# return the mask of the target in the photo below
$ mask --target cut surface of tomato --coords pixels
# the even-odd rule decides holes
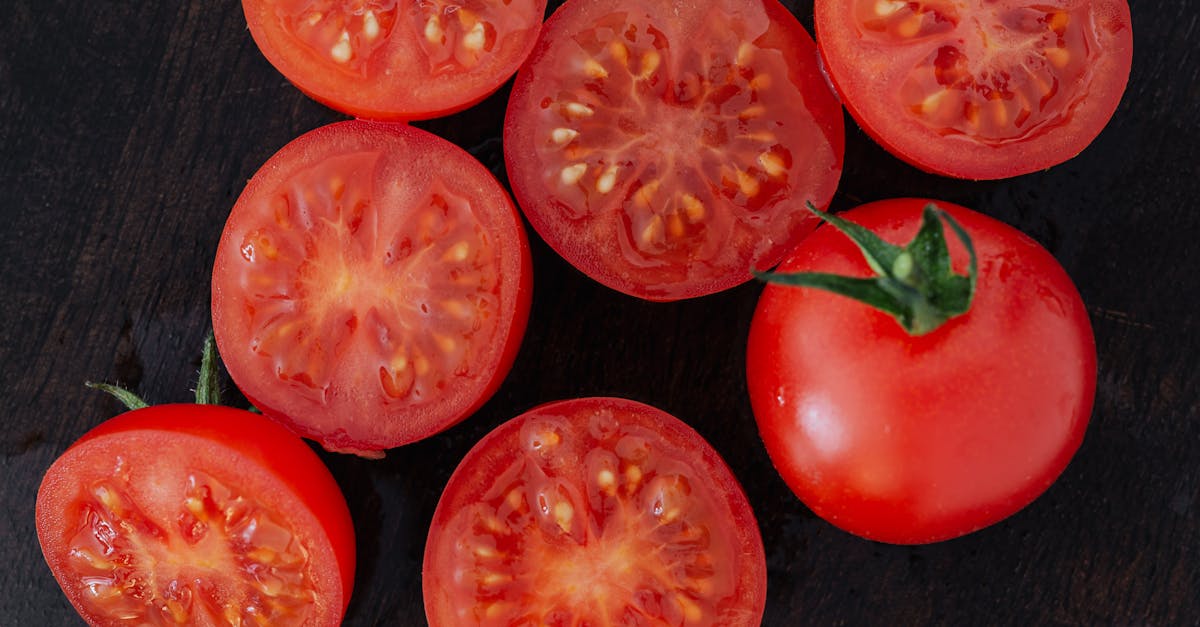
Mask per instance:
[[[528,314],[531,276],[528,248],[519,218],[505,191],[483,166],[459,148],[428,133],[406,126],[348,122],[313,130],[282,149],[251,180],[230,215],[217,252],[213,276],[213,318],[215,338],[232,378],[257,407],[329,448],[367,455],[432,435],[469,415],[496,390],[515,358]]]
[[[513,74],[532,49],[545,12],[546,0],[422,0],[418,2],[398,2],[394,0],[243,0],[243,6],[251,34],[268,60],[301,90],[333,108],[362,118],[396,120],[423,119],[458,111],[485,98]]]
[[[38,535],[47,562],[74,608],[92,625],[338,625],[350,596],[354,572],[354,534],[348,510],[336,483],[314,453],[297,437],[266,418],[243,411],[200,405],[164,405],[130,412],[102,424],[69,448],[47,471],[36,501]]]
[[[694,430],[660,410],[630,400],[591,398],[552,403],[535,409],[497,428],[473,448],[451,477],[435,513],[425,553],[424,590],[427,617],[433,627],[456,625],[590,625],[702,625],[747,626],[760,624],[765,601],[765,556],[755,519],[741,487],[719,456]]]
[[[818,42],[831,77],[850,112],[864,130],[895,155],[929,172],[971,179],[1003,178],[1044,169],[1075,157],[1098,135],[1117,107],[1131,70],[1132,28],[1126,0],[1060,0],[1039,3],[1020,0],[816,0],[815,19]]]
[[[807,201],[823,207],[833,195],[841,170],[843,142],[842,111],[819,71],[815,44],[792,15],[774,0],[684,4],[662,1],[568,1],[548,20],[536,49],[519,74],[509,103],[504,133],[507,168],[517,201],[536,230],[566,260],[599,282],[625,293],[654,300],[673,300],[716,292],[749,280],[751,267],[764,269],[776,263],[794,242],[815,227],[816,220],[802,208]]]

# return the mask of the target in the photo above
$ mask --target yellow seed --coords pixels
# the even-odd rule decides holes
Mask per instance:
[[[427,21],[424,28],[424,36],[430,43],[439,44],[444,43],[444,31],[437,15],[431,15]]]
[[[1051,64],[1058,68],[1063,68],[1067,66],[1070,60],[1070,52],[1064,48],[1048,48],[1044,50],[1044,54]]]
[[[247,553],[247,556],[253,561],[263,564],[273,562],[278,555],[276,551],[266,547],[256,547]]]
[[[672,213],[667,220],[667,231],[671,237],[676,238],[682,237],[686,231],[683,219],[679,213]]]
[[[418,355],[414,360],[414,365],[417,376],[425,376],[430,370],[430,362],[423,356]]]
[[[486,37],[485,28],[483,22],[476,22],[467,34],[463,36],[462,43],[463,47],[472,52],[478,52],[482,50],[486,42]]]
[[[936,111],[942,100],[949,92],[947,89],[942,89],[930,94],[923,99],[919,106],[920,113],[924,115],[928,115]]]
[[[907,38],[911,38],[915,36],[920,32],[922,24],[922,17],[918,14],[914,13],[900,22],[897,26],[897,33],[902,37]]]
[[[553,508],[553,514],[556,522],[561,530],[569,533],[574,514],[573,506],[568,501],[558,501]]]
[[[406,369],[408,365],[408,358],[404,355],[398,355],[391,361],[392,370],[396,372],[400,372]]]
[[[318,12],[312,12],[314,13],[309,13],[306,19],[307,23],[311,26],[314,26],[320,22],[323,18],[323,14]]]
[[[1065,30],[1069,22],[1069,15],[1064,12],[1057,12],[1051,16],[1048,22],[1050,29],[1056,32],[1061,32]]]
[[[738,187],[742,194],[749,198],[757,195],[760,190],[760,185],[758,179],[741,169],[736,172],[737,183]]]
[[[649,50],[643,54],[641,61],[641,68],[640,77],[647,78],[657,70],[661,62],[661,56],[656,50]]]
[[[691,623],[698,623],[703,617],[703,612],[699,605],[690,599],[683,595],[677,595],[676,599],[682,610],[686,622]]]
[[[189,617],[188,613],[182,603],[174,599],[168,599],[165,608],[170,614],[172,619],[178,624],[184,624],[188,621]]]
[[[657,179],[641,186],[634,195],[635,202],[638,207],[645,209],[650,207],[661,183]]]
[[[460,241],[447,249],[442,257],[443,261],[463,262],[467,259],[470,253],[470,244],[465,241]]]
[[[482,522],[484,527],[493,533],[507,533],[508,531],[507,527],[495,516],[490,516],[483,518]]]
[[[584,104],[576,102],[570,102],[565,105],[565,110],[568,116],[576,118],[591,117],[594,113],[594,109]]]
[[[754,133],[739,134],[738,138],[764,143],[773,143],[776,141],[776,137],[773,133],[765,131],[752,132]]]
[[[605,171],[596,181],[596,190],[603,194],[607,194],[614,189],[618,170],[617,166],[610,166]]]
[[[757,159],[758,163],[769,176],[776,177],[783,175],[786,171],[786,166],[784,160],[773,151],[767,151],[760,154]]]
[[[441,350],[445,353],[452,353],[457,347],[457,342],[451,337],[440,334],[433,334],[434,339],[440,350]]]
[[[561,127],[559,128],[555,128],[551,133],[551,140],[556,144],[560,146],[566,145],[576,138],[579,134],[577,130]]]
[[[204,505],[202,500],[193,496],[188,496],[185,500],[184,504],[186,509],[194,516],[199,519],[203,520],[206,518],[205,515]]]
[[[511,581],[512,577],[504,574],[493,572],[488,572],[480,578],[479,582],[486,586],[492,586]]]
[[[766,111],[765,107],[761,105],[753,105],[744,109],[739,113],[738,118],[741,120],[748,120],[762,116]]]
[[[611,56],[619,62],[623,67],[628,67],[629,51],[625,44],[618,40],[610,42],[609,49]]]
[[[589,58],[584,63],[583,67],[585,74],[592,78],[605,78],[609,75],[607,70],[597,61],[595,59]]]
[[[509,492],[506,498],[507,503],[513,510],[519,510],[523,508],[524,502],[523,494],[521,493],[519,489],[514,489]]]
[[[875,5],[874,9],[877,16],[884,17],[892,15],[907,6],[906,2],[895,0],[878,0]]]
[[[474,548],[473,553],[480,558],[492,558],[498,555],[497,551],[491,547],[484,545],[479,545]]]
[[[563,168],[560,174],[560,180],[565,185],[573,185],[578,183],[587,171],[587,165],[583,163],[577,163]]]
[[[611,490],[611,488],[615,486],[615,475],[610,469],[602,469],[597,474],[597,483],[603,491],[607,491]]]
[[[373,11],[369,10],[365,12],[363,19],[363,33],[367,39],[372,40],[376,38],[380,32],[380,27],[377,19]]]
[[[329,183],[330,193],[336,198],[340,197],[343,193],[345,189],[345,180],[340,176],[335,176],[330,179]]]
[[[1009,113],[1005,102],[1001,100],[995,100],[992,105],[993,107],[993,118],[997,126],[1006,126],[1009,121]]]
[[[635,465],[630,465],[625,472],[625,477],[628,484],[635,487],[641,480],[643,475],[641,469]]]
[[[752,60],[756,49],[754,45],[748,42],[742,42],[738,48],[736,58],[736,63],[743,66],[749,64]]]
[[[663,230],[663,221],[660,215],[654,215],[643,229],[640,236],[643,243],[651,243],[658,239],[661,235]]]
[[[698,222],[704,218],[706,213],[705,206],[698,198],[691,194],[684,194],[681,198],[684,210],[690,222],[694,223]]]
[[[441,302],[442,309],[453,317],[460,320],[468,318],[471,314],[472,310],[468,303],[462,300],[454,299]]]
[[[124,515],[124,509],[117,496],[114,492],[105,486],[100,486],[93,493],[109,512],[119,516]]]
[[[352,56],[353,51],[350,42],[349,33],[345,30],[343,30],[338,40],[330,50],[330,55],[333,60],[338,63],[345,63],[349,61]]]
[[[485,617],[490,620],[494,620],[498,618],[508,611],[512,603],[503,601],[497,601],[487,606],[485,610]]]
[[[759,91],[764,90],[770,87],[772,81],[770,75],[766,74],[757,74],[748,82],[751,89]]]

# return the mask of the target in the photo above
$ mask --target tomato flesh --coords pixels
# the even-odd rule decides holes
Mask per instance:
[[[37,501],[38,533],[46,559],[67,596],[89,624],[214,625],[337,625],[349,597],[354,567],[354,539],[348,512],[334,481],[313,453],[297,438],[261,416],[223,408],[195,406],[160,406],[120,416],[87,435],[55,462],[44,479]]]
[[[1124,0],[1092,0],[1036,4],[1010,0],[932,1],[872,0],[821,0],[815,4],[818,39],[831,75],[852,114],[865,130],[898,156],[926,170],[966,178],[1000,178],[1042,169],[1074,157],[1099,133],[1117,106],[1130,70],[1132,46],[1129,10]]]
[[[542,406],[498,428],[477,445],[456,470],[436,511],[425,556],[425,608],[431,625],[758,625],[765,600],[765,559],[753,515],[739,485],[719,457],[694,431],[659,410],[621,399],[581,399]]]
[[[978,254],[979,278],[971,310],[925,336],[909,336],[892,317],[857,301],[818,290],[768,285],[761,297],[750,329],[747,359],[748,390],[759,430],[772,461],[789,486],[813,512],[842,529],[878,541],[906,544],[933,542],[960,536],[1004,519],[1034,500],[1059,476],[1082,441],[1092,408],[1096,377],[1096,353],[1087,312],[1069,277],[1044,248],[1011,227],[965,208],[938,202],[969,233]],[[813,271],[864,277],[872,274],[856,245],[833,228],[821,227],[780,264],[779,272]],[[925,200],[903,199],[870,203],[841,215],[901,246],[916,234]],[[965,273],[967,255],[960,243],[948,235],[954,270]]]
[[[670,300],[714,292],[748,280],[750,268],[773,266],[790,244],[816,225],[803,206],[806,200],[822,206],[830,200],[840,174],[843,141],[840,109],[818,72],[814,44],[794,18],[775,2],[719,3],[682,9],[670,2],[608,2],[567,2],[547,23],[541,42],[517,78],[506,119],[505,145],[509,174],[520,205],[540,235],[571,263],[604,284],[627,293],[656,300]]]
[[[217,254],[213,280],[214,335],[234,381],[257,406],[329,448],[367,454],[429,436],[464,418],[495,391],[515,356],[529,307],[529,259],[519,219],[505,193],[481,165],[457,148],[420,130],[352,122],[315,131],[284,148],[252,181],[231,214]]]
[[[252,35],[268,59],[298,87],[329,106],[360,117],[392,120],[421,119],[446,114],[466,107],[486,97],[512,75],[533,46],[545,9],[545,0],[425,0],[405,3],[394,0],[243,0],[243,5]]]

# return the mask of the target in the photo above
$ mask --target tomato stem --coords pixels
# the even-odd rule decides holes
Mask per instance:
[[[924,335],[936,329],[950,319],[968,311],[974,295],[978,274],[976,253],[970,237],[952,216],[931,203],[925,206],[918,234],[903,248],[884,241],[868,229],[818,209],[809,202],[808,209],[851,239],[859,248],[868,264],[877,276],[869,278],[858,278],[818,272],[784,273],[753,273],[762,280],[777,284],[821,289],[852,298],[890,315],[911,335]],[[967,276],[953,272],[942,222],[949,225],[968,252],[970,261]]]
[[[148,407],[148,403],[133,392],[119,386],[104,383],[90,382],[84,382],[87,387],[105,392],[113,396],[123,403],[129,411]]]
[[[205,339],[202,352],[202,359],[195,394],[197,404],[220,405],[220,384],[218,374],[218,370],[220,359],[216,351],[213,333],[210,331]]]

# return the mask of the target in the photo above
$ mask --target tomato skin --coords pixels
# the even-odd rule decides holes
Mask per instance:
[[[91,625],[127,624],[96,612],[83,600],[85,592],[78,581],[71,578],[68,537],[77,530],[70,513],[77,511],[81,479],[102,475],[124,460],[132,464],[187,450],[191,459],[168,458],[157,462],[180,472],[196,470],[223,477],[226,483],[261,503],[271,514],[292,523],[296,538],[315,561],[311,574],[315,595],[316,615],[312,625],[339,625],[352,593],[356,560],[354,526],[339,486],[317,456],[300,439],[275,422],[251,412],[210,405],[174,404],[153,406],[121,414],[93,428],[69,447],[49,468],[39,489],[36,508],[38,535],[44,557],[69,600],[84,619]],[[144,496],[156,494],[157,486],[132,486]],[[165,504],[143,502],[142,507],[154,513]]]
[[[505,161],[514,195],[534,230],[567,262],[606,287],[649,301],[670,301],[704,296],[737,286],[752,278],[751,269],[768,269],[818,223],[803,209],[807,201],[824,208],[833,196],[842,168],[844,129],[842,110],[821,71],[815,43],[790,11],[776,0],[693,3],[574,0],[563,4],[546,22],[537,45],[517,75],[508,104],[504,132]],[[572,114],[570,107],[585,104],[595,112]],[[585,167],[585,174],[572,175],[573,168]],[[577,139],[559,140],[563,131]]]
[[[384,121],[421,120],[444,116],[473,106],[497,90],[517,69],[535,44],[546,6],[546,0],[518,0],[514,6],[492,7],[493,0],[475,2],[476,17],[493,18],[495,42],[476,66],[448,71],[430,67],[432,61],[422,49],[420,19],[414,12],[432,6],[442,11],[468,3],[462,2],[391,3],[383,40],[367,45],[372,50],[353,72],[330,60],[324,49],[318,50],[302,40],[280,16],[289,0],[243,0],[243,9],[252,38],[268,61],[301,91],[320,103],[359,118]],[[350,20],[353,40],[363,42],[361,4],[357,8],[341,14]],[[369,3],[387,6],[387,2]],[[442,15],[450,18],[454,11]]]
[[[676,624],[748,627],[760,624],[766,601],[766,563],[757,523],[741,486],[718,453],[686,424],[654,407],[621,398],[581,398],[543,404],[497,427],[472,448],[449,479],[432,520],[422,569],[426,616],[431,626],[534,624]],[[681,475],[692,485],[679,519],[647,518],[643,500],[661,478]],[[672,592],[694,596],[695,612],[686,619],[670,616]],[[574,506],[561,534],[553,522],[561,503],[552,500],[565,495]],[[653,534],[682,525],[681,530],[700,532],[675,545]],[[633,598],[662,584],[650,611]],[[597,468],[612,469],[607,486],[591,480]],[[535,512],[510,507],[519,492]],[[701,547],[703,566],[689,559],[697,556],[678,546]],[[669,511],[676,502],[665,498],[658,506]],[[490,521],[481,527],[476,517],[481,510]],[[649,571],[671,580],[645,580]],[[693,567],[708,573],[689,580]],[[605,459],[620,459],[619,465],[603,466]],[[472,552],[473,543],[491,550]],[[668,567],[657,566],[659,554]],[[552,435],[540,429],[552,424]],[[497,576],[503,585],[487,581]]]
[[[972,35],[951,33],[931,36],[924,41],[894,45],[873,43],[863,35],[855,20],[854,0],[817,0],[814,6],[817,41],[829,78],[846,108],[862,129],[892,155],[926,172],[963,179],[984,180],[1008,178],[1047,169],[1076,157],[1097,137],[1117,109],[1125,89],[1132,66],[1133,31],[1128,3],[1124,0],[1089,0],[1073,5],[1087,8],[1091,30],[1087,45],[1073,45],[1069,52],[1087,57],[1087,68],[1077,77],[1052,82],[1052,91],[1069,101],[1062,119],[1043,129],[1035,129],[1020,137],[993,143],[982,142],[968,134],[923,125],[905,113],[906,104],[900,101],[901,85],[910,69],[929,67],[928,59],[921,59],[934,45],[965,46]],[[987,13],[1013,9],[1019,3],[1004,0],[987,3],[959,3],[965,15],[982,15],[979,32],[1005,33],[1005,24]],[[1034,102],[1044,96],[1040,94],[1023,94]],[[979,57],[993,52],[985,43]],[[1016,70],[993,68],[993,75]],[[994,54],[1002,54],[1005,44],[998,44]],[[972,60],[986,68],[987,60]]]
[[[458,147],[416,127],[351,120],[322,127],[293,140],[266,162],[249,182],[228,218],[214,263],[212,287],[213,334],[231,376],[245,396],[266,415],[330,449],[378,458],[380,451],[429,437],[468,417],[496,392],[515,360],[528,319],[532,288],[532,266],[528,243],[517,211],[504,189],[480,162]],[[419,307],[403,294],[423,289],[421,307],[432,306],[447,292],[453,269],[426,262],[417,278],[404,265],[410,257],[438,259],[443,254],[422,254],[458,241],[431,236],[423,249],[414,223],[434,210],[422,203],[439,194],[462,200],[470,209],[461,213],[479,221],[451,233],[457,237],[486,237],[494,254],[488,261],[491,306],[476,343],[454,335],[459,345],[470,345],[471,369],[468,377],[457,371],[431,386],[420,400],[390,398],[380,387],[377,363],[393,357],[370,347],[369,320],[377,311]],[[278,279],[270,288],[287,292],[300,328],[336,327],[328,321],[340,310],[353,312],[348,350],[341,353],[322,339],[303,341],[303,332],[283,341],[276,353],[325,373],[325,390],[340,389],[323,395],[315,374],[305,386],[299,376],[282,376],[276,357],[257,350],[264,324],[248,311],[274,298],[256,285],[254,262],[245,263],[245,244],[262,231],[275,239],[283,259],[291,250],[295,259],[260,272]],[[376,228],[379,237],[344,237],[336,251],[332,245],[313,254],[313,243],[325,237],[310,224],[307,235],[297,236],[297,222],[346,221],[352,207],[366,207],[359,233]],[[309,262],[322,257],[351,259],[342,275],[357,280],[357,291],[339,300],[326,297],[337,277],[318,277],[307,290],[297,287]],[[339,180],[349,195],[356,183],[361,188],[354,201],[340,199],[313,209],[296,210],[308,191],[322,198],[324,177]],[[290,194],[285,228],[270,203]],[[388,313],[392,336],[399,336],[407,320]],[[395,252],[400,239],[418,241],[407,258]],[[368,165],[340,165],[368,154]],[[423,312],[421,325],[436,317]],[[428,342],[430,327],[420,326]],[[291,248],[278,243],[290,238]]]
[[[1009,226],[959,206],[938,202],[971,235],[979,257],[979,279],[972,309],[925,336],[911,337],[890,316],[850,299],[821,291],[768,285],[759,302],[748,337],[747,376],[752,407],[769,456],[788,485],[814,513],[846,531],[872,540],[900,544],[930,543],[957,537],[1002,520],[1034,500],[1059,476],[1081,443],[1092,409],[1096,374],[1095,346],[1086,310],[1068,275],[1043,247]],[[872,276],[851,240],[825,226],[801,243],[776,271],[820,271],[855,276]],[[874,231],[885,240],[902,246],[915,234],[926,199],[897,199],[868,203],[842,216]],[[955,269],[966,268],[966,251],[948,234]]]

